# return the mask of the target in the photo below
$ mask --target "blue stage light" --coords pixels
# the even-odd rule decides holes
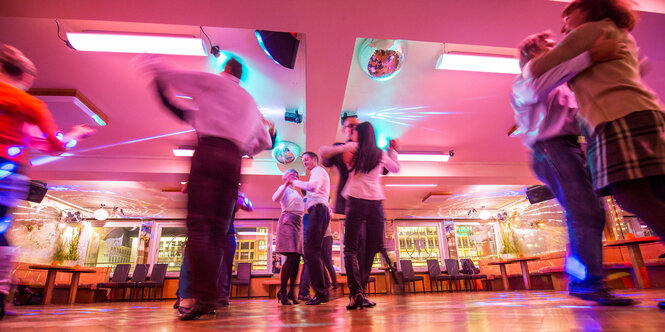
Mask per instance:
[[[18,155],[22,152],[23,146],[12,146],[8,148],[7,149],[7,155],[10,157],[14,157]]]
[[[77,140],[73,139],[69,140],[65,145],[65,147],[69,149],[74,148],[77,144],[78,143]]]

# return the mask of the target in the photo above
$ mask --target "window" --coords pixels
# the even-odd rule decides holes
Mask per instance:
[[[134,264],[139,250],[139,232],[141,224],[133,222],[106,222],[103,227],[93,227],[90,236],[86,251],[84,265],[90,267],[110,267],[114,268],[117,264]]]
[[[450,257],[456,259],[472,259],[477,266],[479,259],[488,258],[498,258],[495,231],[495,223],[486,223],[472,222],[470,223],[455,223],[446,225],[446,236],[448,243]]]
[[[254,227],[240,226],[236,225],[237,246],[234,261],[234,272],[238,263],[252,263],[252,271],[266,271],[271,272],[268,268],[268,259],[270,253],[268,248],[269,238],[269,227]],[[272,259],[270,263],[272,264]]]
[[[186,227],[182,226],[169,227],[165,226],[161,228],[159,243],[157,263],[164,264],[168,264],[167,272],[179,272],[181,267],[187,238],[186,231]]]
[[[422,223],[421,225],[407,226],[403,224],[397,226],[398,244],[399,260],[411,260],[414,268],[427,268],[427,259],[441,259],[438,223]]]

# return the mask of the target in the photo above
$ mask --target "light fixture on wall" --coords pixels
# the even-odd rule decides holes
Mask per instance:
[[[516,57],[517,51],[513,48],[493,47],[485,46],[444,43],[443,52],[439,57],[436,65],[436,69],[484,72],[496,73],[519,74],[521,71],[519,67],[519,61]]]
[[[487,220],[491,217],[491,213],[487,210],[486,210],[484,206],[482,206],[480,211],[478,217],[483,220]]]
[[[447,153],[439,152],[412,152],[400,151],[398,155],[398,161],[421,161],[442,162],[446,162],[455,154],[453,150],[451,150]]]
[[[78,51],[114,52],[125,53],[144,53],[163,54],[180,55],[203,56],[208,55],[205,43],[201,38],[188,36],[158,35],[106,32],[66,32],[67,41],[72,47]]]
[[[102,221],[107,219],[109,216],[109,212],[104,208],[105,206],[105,204],[101,204],[101,205],[100,209],[94,211],[94,215],[95,219]]]

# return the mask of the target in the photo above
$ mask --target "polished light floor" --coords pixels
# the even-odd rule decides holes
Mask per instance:
[[[635,307],[600,307],[587,302],[569,297],[566,293],[549,291],[513,292],[487,292],[443,294],[422,294],[403,296],[378,296],[371,298],[378,303],[377,307],[351,311],[345,310],[346,299],[340,299],[318,306],[307,306],[303,304],[288,306],[279,306],[275,301],[266,299],[240,300],[232,301],[231,306],[219,310],[215,318],[209,316],[204,320],[185,322],[179,321],[172,307],[173,301],[35,306],[8,307],[8,315],[0,323],[0,331],[133,331],[137,332],[158,331],[186,331],[216,329],[254,331],[451,331],[459,332],[482,331],[665,331],[665,311],[657,308],[657,301],[665,301],[665,290],[633,291],[618,292],[622,296],[630,296],[642,302]]]

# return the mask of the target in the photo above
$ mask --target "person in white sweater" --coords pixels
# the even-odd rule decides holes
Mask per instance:
[[[348,181],[343,190],[342,194],[347,200],[344,239],[344,261],[350,293],[350,301],[347,309],[362,308],[365,301],[364,284],[370,271],[375,255],[384,248],[384,219],[383,202],[385,195],[383,191],[380,177],[384,168],[391,172],[395,173],[399,171],[400,166],[397,160],[396,141],[391,142],[388,152],[382,150],[377,147],[374,129],[370,122],[363,122],[356,127],[352,137],[353,141],[340,145],[326,147],[321,149],[333,153],[352,152],[353,156],[351,161]],[[362,237],[364,227],[366,236]]]
[[[277,237],[275,251],[280,254],[286,256],[286,262],[283,264],[281,272],[281,286],[279,292],[277,293],[278,301],[283,305],[298,304],[294,293],[300,262],[300,258],[303,253],[303,231],[302,218],[304,214],[304,202],[302,197],[298,191],[294,189],[290,177],[291,176],[297,179],[298,175],[297,171],[293,169],[288,169],[283,176],[283,184],[279,186],[271,199],[275,202],[279,202],[282,210],[277,227]],[[290,279],[290,288],[287,296],[287,284]]]

